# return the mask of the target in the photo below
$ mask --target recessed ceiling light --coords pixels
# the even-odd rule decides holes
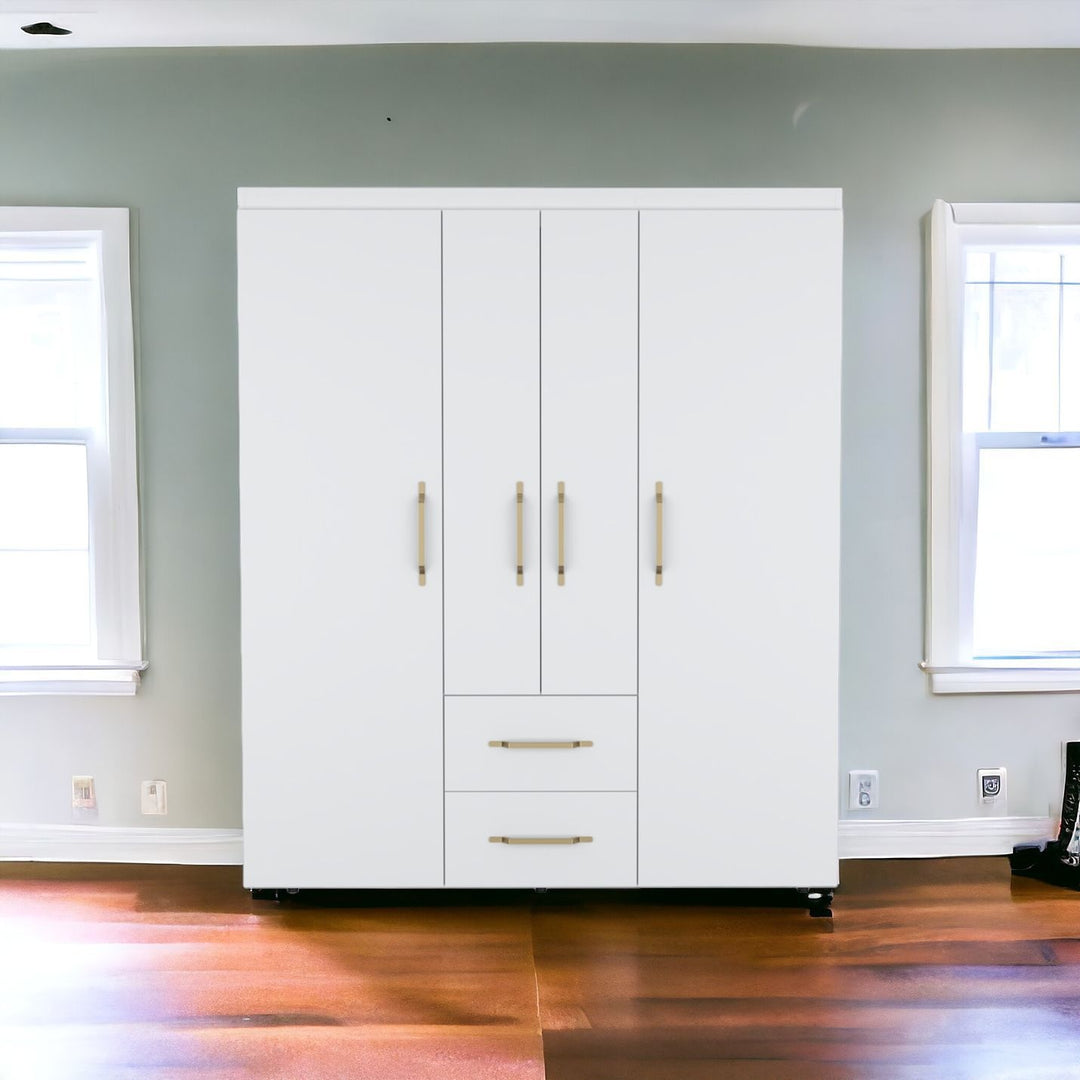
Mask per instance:
[[[49,22],[39,22],[30,24],[21,27],[22,31],[30,35],[61,36],[72,34],[71,30],[57,26]]]

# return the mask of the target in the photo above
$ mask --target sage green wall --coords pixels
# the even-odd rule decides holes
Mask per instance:
[[[150,670],[134,700],[0,698],[0,822],[70,822],[69,783],[73,772],[97,776],[102,825],[239,826],[240,820],[238,557],[234,204],[238,185],[335,185],[840,186],[846,209],[841,766],[881,770],[881,818],[969,817],[978,766],[1009,766],[1011,813],[1045,814],[1056,793],[1060,741],[1080,737],[1080,700],[1073,695],[932,698],[916,665],[922,652],[924,427],[921,328],[921,221],[936,196],[954,200],[1074,200],[1080,197],[1080,53],[892,53],[756,47],[401,46],[364,48],[0,53],[0,202],[131,206],[138,221],[142,488]],[[164,821],[138,815],[138,780],[167,778],[171,813]],[[762,437],[783,439],[764,412]],[[298,378],[316,357],[297,357]]]

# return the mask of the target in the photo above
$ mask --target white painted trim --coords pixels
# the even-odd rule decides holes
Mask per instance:
[[[817,48],[904,49],[1070,49],[1080,47],[1080,33],[1074,0],[764,0],[356,0],[216,0],[15,0],[0,6],[6,15],[0,23],[0,50],[65,51],[84,48],[289,46],[466,43],[556,43],[771,44]],[[19,26],[45,17],[72,31],[69,37],[29,36]]]
[[[839,821],[839,855],[841,859],[878,859],[954,857],[1010,854],[1016,844],[1045,841],[1057,835],[1057,824],[1049,817],[1021,817],[1017,816],[931,820],[859,820],[847,819]]]
[[[86,825],[48,825],[0,824],[0,861],[85,862],[209,865],[243,865],[242,829],[127,828]],[[839,825],[839,858],[844,859],[926,858],[1008,854],[1016,844],[1043,841],[1057,835],[1057,824],[1048,817],[998,817],[990,818],[926,820],[840,820]]]
[[[995,225],[1027,227],[1033,225],[1059,226],[1064,225],[1080,225],[1080,203],[955,203],[951,205],[953,221],[959,226],[970,225]]]
[[[116,827],[85,825],[54,825],[0,824],[0,861],[14,861],[215,865],[241,865],[243,861],[242,833],[240,829]]]
[[[958,665],[961,631],[959,612],[959,552],[961,495],[960,449],[953,434],[960,430],[961,409],[959,360],[961,331],[955,292],[959,268],[958,238],[951,205],[936,199],[931,212],[927,266],[927,342],[928,474],[926,649],[927,664],[939,667]]]
[[[28,665],[23,679],[8,675],[0,683],[0,693],[96,693],[117,694],[134,693],[140,682],[136,671],[144,667],[140,587],[140,554],[136,436],[136,403],[133,312],[132,307],[130,210],[112,207],[0,206],[0,234],[31,237],[66,236],[94,243],[100,264],[103,347],[104,356],[102,425],[95,424],[86,439],[89,498],[92,621],[95,629],[92,652],[107,665],[109,658],[137,658],[124,676],[60,676],[47,680]],[[59,650],[39,650],[39,661]],[[71,672],[87,665],[72,664]]]
[[[974,661],[971,619],[974,583],[974,526],[977,509],[977,486],[964,462],[965,444],[972,453],[975,446],[963,434],[962,369],[963,343],[963,250],[1017,243],[1059,243],[1065,237],[1080,243],[1080,203],[950,203],[936,199],[930,216],[926,268],[926,339],[928,434],[927,572],[923,669],[929,674],[932,693],[1003,693],[1080,691],[1080,665],[1070,665],[1059,658],[1023,660]]]
[[[1060,692],[1080,691],[1080,666],[1068,668],[1052,668],[1033,665],[1029,667],[963,667],[936,669],[927,665],[921,665],[930,675],[932,692],[941,694]]]
[[[795,189],[777,188],[419,188],[238,188],[238,209],[554,209],[707,209],[758,210],[813,209],[839,211],[842,207],[842,189],[830,188]]]
[[[125,668],[111,668],[98,670],[88,667],[56,668],[33,668],[0,670],[0,696],[53,695],[104,696],[133,696],[140,685],[140,672],[146,665],[142,665]]]

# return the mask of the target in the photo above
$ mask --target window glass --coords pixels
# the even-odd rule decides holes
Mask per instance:
[[[1080,448],[987,448],[979,454],[973,642],[975,657],[1009,657],[1080,652],[1080,497]]]
[[[102,420],[102,384],[103,346],[101,316],[101,289],[96,246],[36,250],[26,246],[19,248],[10,240],[0,244],[0,428],[98,427]]]
[[[1060,287],[1056,284],[1005,284],[995,283],[992,295],[990,382],[990,429],[996,431],[1056,431],[1059,427],[1058,375]]]

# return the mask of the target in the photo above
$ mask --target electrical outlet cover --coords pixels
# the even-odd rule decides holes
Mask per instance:
[[[849,809],[854,810],[876,809],[879,805],[879,774],[877,770],[851,770],[849,774]]]
[[[165,780],[148,780],[141,782],[141,814],[146,815],[167,815],[167,789]]]
[[[72,809],[96,809],[96,794],[93,776],[75,774],[72,778]]]
[[[977,770],[977,796],[979,804],[984,810],[988,809],[1000,814],[1005,814],[1007,803],[1007,770],[1003,767],[997,768],[981,769]]]

